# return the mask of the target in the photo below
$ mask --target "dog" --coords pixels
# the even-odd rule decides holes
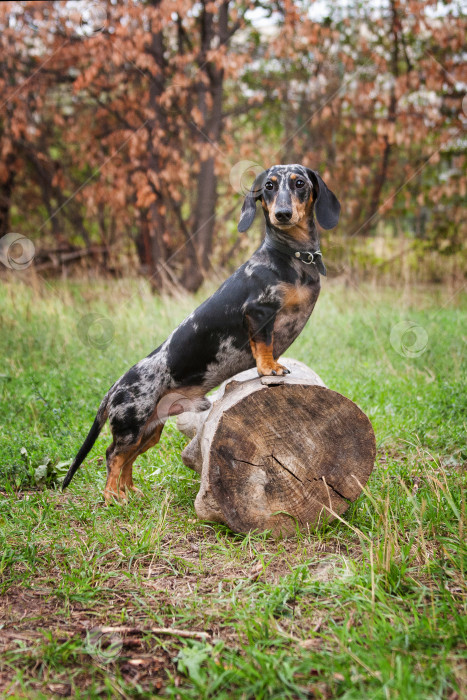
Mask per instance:
[[[175,329],[165,342],[126,372],[109,390],[101,403],[94,421],[63,482],[65,489],[91,449],[107,419],[110,423],[113,440],[106,452],[107,478],[104,494],[106,504],[115,499],[125,499],[127,492],[138,491],[133,482],[132,465],[137,457],[159,442],[164,424],[168,417],[189,410],[203,411],[211,406],[206,393],[234,374],[256,366],[259,375],[284,375],[290,371],[276,360],[295,340],[311,315],[320,291],[320,275],[326,275],[315,218],[323,229],[331,229],[338,224],[341,204],[317,172],[298,164],[274,166],[258,175],[244,200],[238,227],[239,232],[247,231],[255,218],[257,202],[261,202],[266,224],[265,238],[250,258]]]

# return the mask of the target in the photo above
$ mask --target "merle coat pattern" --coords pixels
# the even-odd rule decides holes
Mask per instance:
[[[63,488],[67,486],[94,443],[108,418],[114,440],[107,450],[107,481],[104,494],[107,503],[114,497],[124,498],[127,491],[137,491],[132,478],[132,465],[137,456],[158,443],[166,418],[190,410],[204,410],[210,405],[204,394],[235,373],[256,366],[260,375],[286,374],[290,371],[276,360],[298,336],[312,312],[320,291],[320,274],[327,274],[319,250],[319,237],[313,216],[325,230],[334,227],[338,221],[341,206],[316,171],[294,164],[273,166],[259,175],[245,198],[238,227],[242,233],[250,227],[255,216],[257,202],[261,201],[266,223],[266,235],[260,246],[246,262],[176,328],[164,343],[135,365],[112,386],[102,401],[90,431],[65,477]]]

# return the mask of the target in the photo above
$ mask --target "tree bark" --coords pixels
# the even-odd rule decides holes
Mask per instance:
[[[385,143],[382,156],[380,168],[375,177],[370,202],[369,213],[361,229],[362,235],[369,235],[375,224],[375,220],[379,209],[382,191],[387,179],[388,173],[389,162],[392,149],[392,142],[386,134],[384,138]],[[389,105],[388,110],[388,122],[395,125],[397,113],[397,102],[395,84],[399,75],[399,32],[401,28],[395,0],[391,0],[391,35],[392,39],[391,58],[391,62],[393,81],[391,88]]]
[[[10,232],[10,217],[11,201],[15,177],[15,173],[12,169],[8,169],[8,176],[4,182],[0,183],[0,238]],[[5,165],[8,167],[10,164],[7,157]]]
[[[182,454],[183,463],[201,473],[201,487],[194,503],[198,518],[225,523],[234,531],[244,533],[253,530],[269,530],[275,535],[292,534],[299,528],[314,527],[343,513],[359,495],[373,468],[375,456],[375,439],[371,423],[362,411],[349,399],[325,387],[320,379],[309,367],[286,357],[283,362],[293,373],[284,377],[257,377],[256,369],[241,373],[222,385],[216,394],[212,408],[204,413],[182,414],[178,420],[178,427],[193,438]]]
[[[203,129],[194,126],[193,133],[197,141],[206,148],[217,148],[222,133],[223,119],[222,109],[224,70],[212,61],[206,60],[216,33],[219,45],[224,46],[230,38],[228,27],[228,0],[225,0],[219,8],[218,21],[216,27],[213,13],[204,7],[200,18],[201,48],[198,62],[205,77],[198,82],[197,99],[198,108],[203,116]],[[204,274],[208,269],[213,243],[216,220],[215,216],[217,199],[217,179],[215,171],[215,156],[202,157],[197,180],[197,194],[193,220],[194,238],[198,253],[198,260]],[[187,257],[187,264],[192,266],[194,262]],[[191,278],[190,271],[186,269],[186,274]]]
[[[163,238],[167,225],[166,217],[161,213],[159,206],[163,202],[155,200],[141,216],[140,232],[136,242],[137,249],[143,269],[148,276],[152,288],[159,291],[163,288],[166,277],[164,269],[168,254],[167,247]],[[153,115],[148,127],[149,134],[148,143],[148,169],[157,174],[162,170],[163,164],[153,145],[152,134],[156,128],[167,128],[165,113],[160,104],[160,100],[165,88],[165,81],[164,70],[166,66],[164,55],[164,46],[163,31],[152,32],[151,42],[147,50],[152,56],[158,65],[158,72],[151,81],[149,91],[149,106]],[[160,4],[160,0],[153,0],[152,4],[156,7]],[[160,193],[156,193],[159,198]]]

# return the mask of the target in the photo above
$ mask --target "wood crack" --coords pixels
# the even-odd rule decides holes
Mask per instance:
[[[264,465],[262,464],[258,464],[250,462],[242,459],[235,457],[233,458],[235,462],[239,462],[247,464],[251,466],[259,467],[260,468],[264,468]]]
[[[324,475],[320,477],[314,477],[311,479],[307,478],[308,481],[322,481],[327,486],[331,488],[339,497],[343,499],[349,503],[353,503],[351,499],[345,496],[335,488],[335,486],[325,479]]]
[[[273,459],[284,469],[290,474],[297,480],[301,483],[303,484],[302,480],[295,474],[283,464],[272,454],[271,455],[272,459]]]

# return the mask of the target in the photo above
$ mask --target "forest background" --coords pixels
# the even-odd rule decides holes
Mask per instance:
[[[467,120],[465,26],[462,3],[407,0],[355,0],[207,1],[168,0],[108,2],[5,2],[0,4],[0,224],[2,275],[28,268],[41,276],[145,276],[155,290],[196,289],[214,273],[226,275],[248,256],[261,240],[260,226],[241,236],[236,229],[242,199],[256,174],[272,164],[299,162],[318,171],[343,203],[340,226],[323,236],[322,246],[331,278],[376,279],[385,282],[442,282],[457,287],[465,281],[465,126]]]

